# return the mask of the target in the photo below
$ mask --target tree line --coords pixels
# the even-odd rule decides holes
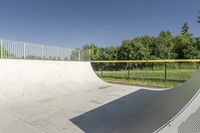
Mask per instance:
[[[90,49],[90,56],[91,60],[150,60],[171,59],[195,59],[200,58],[200,37],[194,37],[192,33],[189,32],[189,26],[187,22],[185,22],[182,27],[181,33],[177,35],[173,35],[170,31],[161,31],[159,35],[157,36],[143,35],[145,36],[138,36],[132,39],[128,40],[123,40],[121,44],[117,46],[105,47],[99,47],[95,44],[94,43],[90,44],[84,46],[84,49]],[[120,69],[130,67],[126,62],[122,65],[118,66],[114,63],[110,64],[106,64],[106,63],[103,64],[99,63],[101,64],[96,64],[92,65],[96,68],[99,68],[99,65],[105,69],[113,68],[112,64],[113,65],[114,65],[116,69]],[[145,64],[145,63],[139,63],[141,67],[147,66]],[[198,16],[198,18],[197,22],[200,23],[200,16]],[[151,66],[153,66],[152,63]]]
[[[161,31],[159,35],[157,36],[151,36],[147,35],[141,36],[136,37],[130,40],[126,40],[122,41],[121,45],[117,46],[105,47],[106,48],[100,47],[99,48],[96,44],[92,44],[86,45],[84,47],[84,49],[90,49],[90,54],[91,60],[137,60],[158,59],[191,59],[200,58],[200,37],[193,37],[193,36],[189,31],[189,27],[187,23],[186,22],[182,28],[182,30],[181,34],[177,35],[173,35],[170,31]]]

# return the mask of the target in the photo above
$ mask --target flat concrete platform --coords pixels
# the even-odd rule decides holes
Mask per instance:
[[[28,98],[14,99],[8,99],[0,101],[1,108],[0,109],[0,132],[5,133],[39,133],[37,132],[54,133],[82,133],[83,131],[70,121],[71,119],[103,105],[135,91],[141,88],[136,87],[128,87],[122,86],[114,85],[103,89],[95,88],[92,90],[85,90],[75,93],[68,94],[63,93],[59,95],[53,96],[36,96]],[[118,108],[120,109],[120,105]]]
[[[198,132],[200,123],[198,120],[200,112],[199,106],[200,100],[199,90],[200,86],[200,70],[197,71],[192,78],[185,83],[172,89],[164,90],[160,90],[137,87],[129,86],[108,84],[98,78],[93,71],[89,62],[75,62],[53,61],[16,60],[0,60],[0,133],[80,133],[84,132],[89,133],[138,133],[161,132],[176,132],[184,133],[187,131]]]

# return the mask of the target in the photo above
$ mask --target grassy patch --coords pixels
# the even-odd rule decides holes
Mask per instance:
[[[125,84],[132,85],[136,85],[152,87],[165,88],[172,87],[182,83],[189,79],[193,73],[194,71],[195,73],[196,69],[170,69],[172,70],[167,70],[167,79],[165,82],[165,71],[163,70],[131,70],[130,73],[129,77],[127,71],[103,71],[103,73],[99,71],[96,72],[98,76],[107,82],[114,83]]]

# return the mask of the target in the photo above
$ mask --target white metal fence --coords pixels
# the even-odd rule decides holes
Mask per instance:
[[[89,50],[77,48],[75,49],[70,48],[66,48],[56,47],[39,44],[29,43],[21,42],[6,40],[0,40],[0,58],[21,59],[29,59],[48,60],[57,60],[76,61],[89,61],[90,59],[89,54]]]

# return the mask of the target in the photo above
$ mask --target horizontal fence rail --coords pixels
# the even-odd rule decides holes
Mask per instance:
[[[29,59],[48,60],[57,60],[76,61],[89,61],[90,59],[89,54],[89,50],[78,48],[73,48],[75,49],[69,48],[65,48],[50,46],[45,45],[41,44],[28,43],[15,41],[5,40],[0,40],[0,58],[9,59]]]
[[[200,59],[162,59],[160,60],[100,60],[92,61],[90,62],[97,63],[175,63],[178,62],[176,63],[186,62],[184,63],[191,62],[200,62]]]

